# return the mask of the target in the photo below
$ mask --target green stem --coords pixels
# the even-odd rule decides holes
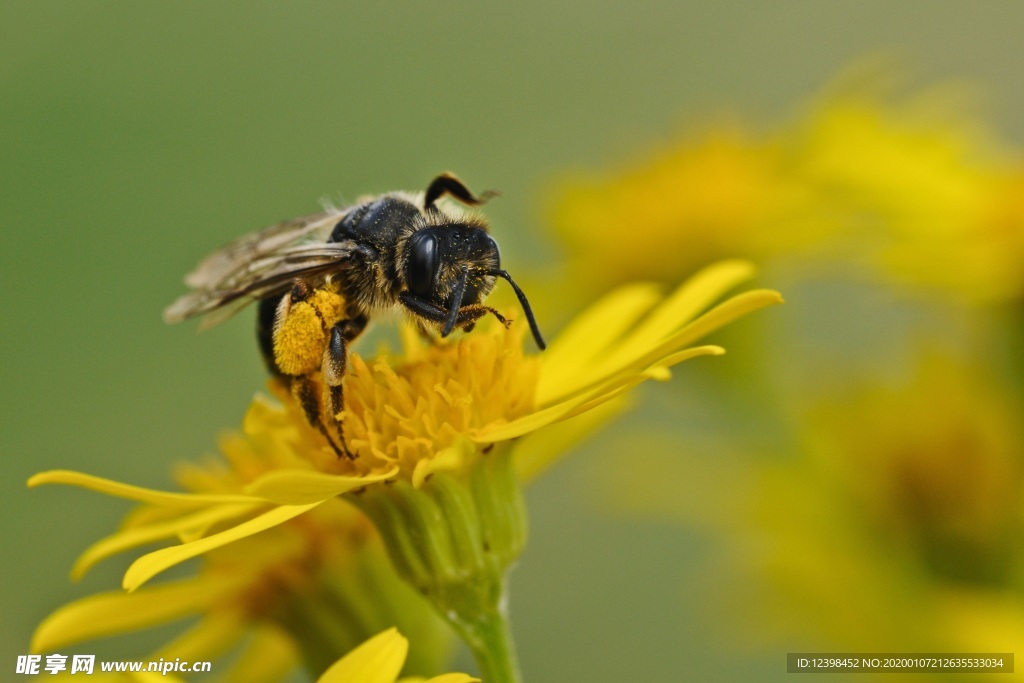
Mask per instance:
[[[510,626],[503,600],[495,608],[477,614],[475,618],[468,618],[464,615],[451,620],[453,626],[469,647],[479,668],[481,679],[486,683],[521,683],[521,676]]]
[[[375,522],[398,574],[429,600],[439,615],[445,618],[472,650],[484,683],[520,683],[521,679],[506,611],[505,574],[524,548],[527,533],[525,508],[509,449],[498,447],[481,455],[464,471],[455,473],[437,472],[418,488],[403,480],[371,487],[349,498]]]

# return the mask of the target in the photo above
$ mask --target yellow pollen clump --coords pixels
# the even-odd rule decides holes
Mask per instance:
[[[331,327],[341,320],[344,314],[345,302],[343,297],[331,291],[322,289],[314,291],[306,300],[293,304],[284,319],[277,328],[274,335],[274,351],[276,364],[283,373],[296,376],[311,373],[320,368],[329,339],[328,335]]]

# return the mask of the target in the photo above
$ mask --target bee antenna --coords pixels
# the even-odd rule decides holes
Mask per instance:
[[[514,281],[507,271],[499,269],[489,272],[489,275],[500,277],[509,282],[513,289],[526,315],[532,334],[539,349],[544,350],[546,345],[538,326],[530,305],[525,294]]]
[[[494,190],[487,190],[478,196],[474,195],[458,177],[451,173],[446,172],[437,176],[429,185],[424,195],[424,207],[428,210],[436,209],[435,202],[446,194],[450,195],[459,201],[469,206],[478,206],[501,194]]]
[[[463,265],[461,271],[452,299],[452,303],[446,323],[441,333],[441,337],[447,337],[452,331],[456,323],[467,281],[468,271],[467,267]]]

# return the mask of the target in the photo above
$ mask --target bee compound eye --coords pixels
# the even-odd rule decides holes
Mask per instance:
[[[486,235],[486,239],[484,251],[489,257],[493,259],[493,265],[495,269],[500,268],[500,251],[496,241],[489,235]]]
[[[419,233],[410,240],[407,270],[407,281],[409,289],[413,294],[430,299],[433,291],[438,265],[437,245],[435,237],[429,234]]]

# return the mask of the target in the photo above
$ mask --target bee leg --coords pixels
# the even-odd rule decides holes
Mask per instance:
[[[419,317],[435,323],[447,326],[451,319],[451,313],[435,304],[409,292],[403,292],[399,294],[399,301],[411,312]],[[492,308],[476,304],[460,307],[454,318],[454,326],[465,330],[467,326],[472,326],[475,322],[489,313],[494,314],[506,327],[511,323]]]
[[[459,322],[461,329],[467,332],[472,330],[477,320],[488,314],[493,315],[507,330],[513,321],[505,317],[492,307],[476,304],[460,308],[459,319],[465,318],[468,322]]]
[[[463,203],[472,206],[478,206],[501,193],[494,190],[485,191],[478,197],[473,194],[460,179],[450,172],[445,172],[434,178],[428,187],[425,194],[424,205],[427,210],[434,208],[435,202],[447,193]]]
[[[321,418],[321,410],[317,384],[308,376],[299,376],[290,378],[292,394],[301,406],[310,425],[316,427],[323,435],[339,457],[343,455],[351,458],[343,444],[339,446],[334,439]]]
[[[366,327],[368,320],[364,314],[340,321],[332,327],[330,340],[324,354],[322,369],[322,375],[329,392],[331,416],[341,442],[341,454],[350,459],[355,459],[355,455],[349,451],[346,444],[343,419],[344,409],[343,382],[347,367],[348,346]]]
[[[317,332],[327,333],[327,325],[320,310],[314,306],[303,310],[306,315],[311,310],[314,315],[312,319],[300,320],[291,316],[315,294],[313,288],[305,281],[297,279],[288,293],[261,301],[257,325],[257,336],[264,359],[273,376],[286,383],[295,399],[301,407],[309,424],[321,432],[338,456],[347,455],[344,445],[339,445],[324,420],[322,403],[321,384],[316,374],[321,364],[318,359],[310,359],[287,344],[281,345],[281,336],[288,329],[286,336],[304,338],[313,332],[306,327],[311,324],[315,326]]]
[[[398,301],[412,313],[420,318],[439,324],[443,324],[447,322],[449,315],[448,311],[425,299],[410,292],[400,292]]]
[[[290,377],[287,373],[283,372],[278,364],[275,348],[275,337],[293,304],[298,303],[308,298],[313,291],[306,281],[296,280],[291,290],[283,295],[266,298],[259,302],[258,309],[256,332],[259,348],[265,364],[270,374],[278,378]]]

